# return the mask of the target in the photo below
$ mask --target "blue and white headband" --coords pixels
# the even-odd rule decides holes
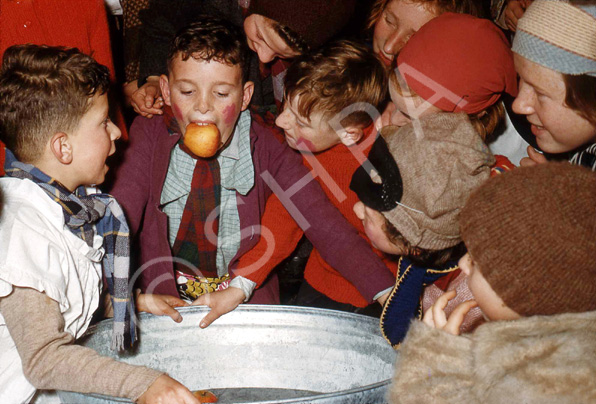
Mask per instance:
[[[519,20],[512,50],[516,53],[538,64],[561,73],[572,75],[587,75],[596,77],[596,2],[584,2],[580,5],[558,0],[535,0],[525,12],[523,17]]]

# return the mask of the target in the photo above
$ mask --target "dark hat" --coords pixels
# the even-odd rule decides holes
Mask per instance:
[[[250,0],[249,13],[262,15],[288,27],[302,37],[310,47],[315,48],[321,45],[341,31],[351,18],[355,7],[355,0],[303,0],[298,2],[294,0]]]
[[[566,163],[547,163],[532,167],[521,167],[492,178],[472,194],[460,215],[461,233],[472,259],[477,263],[483,276],[507,306],[522,316],[541,315],[596,310],[596,172]]]

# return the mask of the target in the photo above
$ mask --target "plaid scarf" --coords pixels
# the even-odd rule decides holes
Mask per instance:
[[[65,223],[69,230],[92,247],[95,233],[102,236],[105,253],[103,257],[103,272],[107,281],[114,311],[112,349],[121,350],[132,345],[136,339],[135,309],[128,281],[130,261],[130,241],[128,225],[121,207],[112,196],[105,194],[86,195],[85,188],[81,186],[74,193],[69,191],[60,183],[32,165],[23,163],[17,160],[10,150],[6,149],[5,171],[7,176],[17,178],[31,180],[43,189],[49,197],[62,207]]]
[[[207,159],[196,156],[181,141],[179,147],[197,161],[193,174],[190,192],[188,196],[177,235],[172,250],[174,256],[181,259],[175,261],[174,266],[176,270],[189,275],[204,277],[217,277],[217,241],[219,222],[219,208],[221,197],[221,188],[220,167],[216,157]],[[169,108],[164,108],[164,119],[170,133],[181,133],[180,129]]]

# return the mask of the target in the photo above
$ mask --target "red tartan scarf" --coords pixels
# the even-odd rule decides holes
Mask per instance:
[[[217,277],[216,257],[217,253],[217,239],[219,223],[219,209],[221,194],[220,168],[216,157],[207,159],[196,156],[181,143],[179,147],[197,161],[193,174],[190,192],[183,213],[179,229],[172,250],[173,256],[180,259],[174,262],[175,270],[198,277]],[[177,123],[169,107],[165,107],[164,112],[164,119],[170,133],[181,133]]]

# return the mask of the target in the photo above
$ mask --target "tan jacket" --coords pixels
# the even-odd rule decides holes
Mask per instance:
[[[401,348],[396,367],[396,372],[390,392],[390,403],[454,403],[511,404],[515,403],[532,404],[579,404],[596,403],[596,312],[550,316],[536,316],[513,321],[490,322],[480,326],[471,335],[455,336],[428,326],[417,320],[413,323]]]

